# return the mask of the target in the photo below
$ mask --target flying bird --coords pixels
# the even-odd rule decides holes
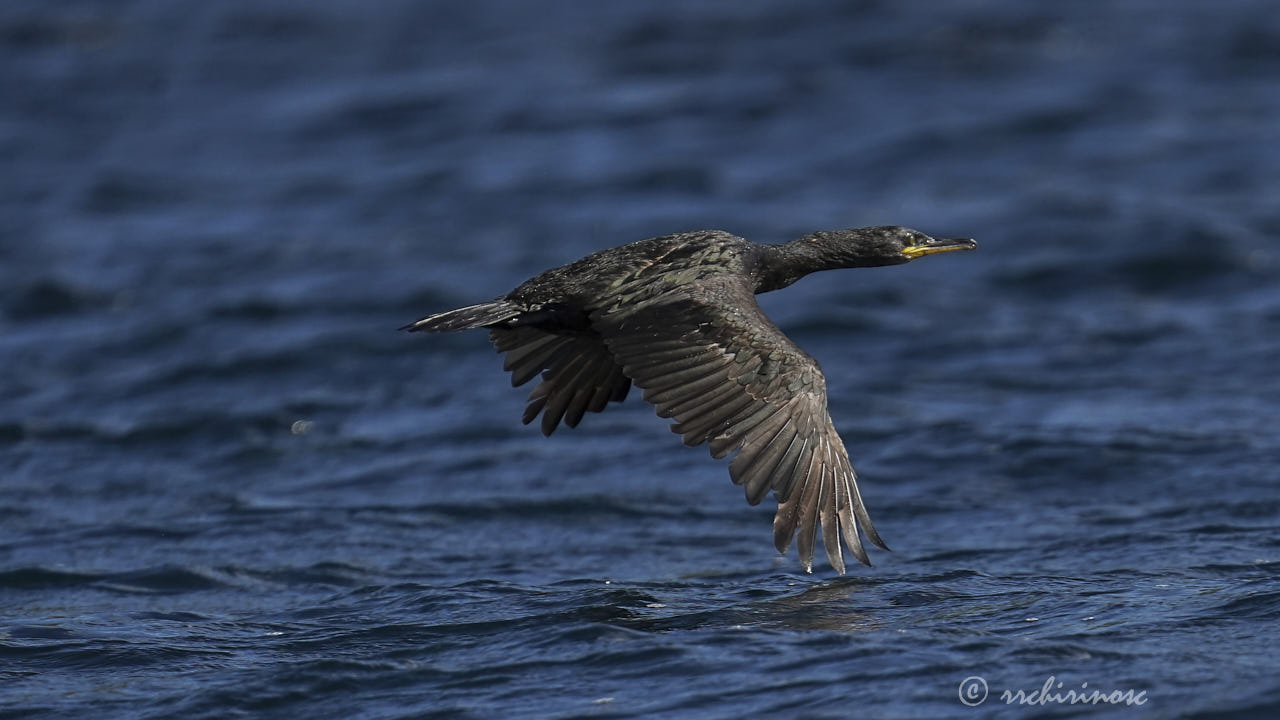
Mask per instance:
[[[779,504],[772,526],[776,549],[785,555],[794,536],[803,568],[811,573],[818,527],[830,565],[840,574],[846,572],[840,540],[861,563],[871,565],[858,533],[886,551],[859,494],[854,468],[828,413],[825,379],[817,362],[787,337],[762,311],[753,295],[785,288],[805,275],[822,270],[902,264],[925,255],[977,248],[973,239],[939,239],[896,225],[812,232],[785,244],[757,244],[721,230],[692,231],[652,238],[601,251],[538,275],[496,300],[430,315],[400,329],[422,333],[485,328],[517,387],[541,375],[522,417],[526,425],[541,416],[541,431],[549,437],[561,422],[575,428],[587,412],[601,412],[612,402],[623,402],[634,383],[662,417],[676,420],[671,427],[689,447],[707,443],[714,458],[733,457],[728,467],[732,481],[744,487],[747,501],[755,506],[772,490]]]

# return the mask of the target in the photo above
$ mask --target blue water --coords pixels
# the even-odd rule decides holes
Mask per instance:
[[[1280,12],[1274,2],[695,2],[69,2],[5,0],[0,15],[0,717],[132,718],[863,717],[1279,717],[1280,465]],[[821,561],[811,576],[772,549],[770,501],[752,509],[704,449],[684,449],[637,396],[547,440],[519,422],[526,390],[512,390],[483,333],[423,338],[393,331],[421,315],[499,295],[535,273],[604,247],[679,230],[716,227],[773,243],[812,229],[888,223],[979,239],[979,252],[931,257],[904,267],[815,275],[761,303],[826,370],[832,414],[859,471],[869,510],[892,548],[841,578]],[[1053,690],[1127,691],[1143,705],[1005,704],[1001,691],[1032,693],[1050,681]],[[977,710],[962,703],[962,680],[980,676],[990,692]]]

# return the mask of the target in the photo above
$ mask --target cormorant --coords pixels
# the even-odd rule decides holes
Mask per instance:
[[[721,459],[737,451],[728,468],[733,482],[744,487],[748,503],[756,505],[772,490],[779,504],[773,524],[775,547],[785,554],[799,526],[798,551],[805,570],[811,572],[817,527],[821,525],[827,558],[838,573],[845,572],[839,538],[860,562],[871,565],[858,533],[858,524],[870,541],[887,550],[864,507],[848,455],[828,415],[825,380],[817,362],[792,342],[762,311],[753,295],[780,289],[815,271],[900,264],[928,254],[977,248],[972,239],[937,239],[901,226],[881,226],[815,232],[781,245],[757,244],[720,230],[693,231],[652,238],[598,252],[536,276],[499,299],[428,316],[400,329],[436,332],[486,327],[517,387],[542,374],[522,418],[526,425],[542,414],[541,431],[549,436],[561,421],[575,428],[587,411],[600,412],[612,401],[624,401],[633,382],[662,417],[677,420],[671,427],[689,447],[708,442],[712,456]]]

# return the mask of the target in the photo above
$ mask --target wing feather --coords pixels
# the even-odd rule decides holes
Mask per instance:
[[[592,327],[600,334],[616,362],[661,416],[675,419],[671,429],[688,445],[707,443],[714,458],[733,456],[729,467],[732,480],[743,487],[748,502],[758,504],[771,489],[780,504],[774,520],[774,545],[783,553],[795,538],[802,563],[810,571],[819,527],[829,562],[839,573],[845,570],[841,541],[853,556],[869,564],[859,533],[883,547],[857,491],[856,476],[828,414],[825,381],[818,364],[794,344],[764,315],[741,274],[711,274],[691,280],[682,279],[644,295],[642,301],[611,300],[591,314]],[[624,286],[631,293],[637,284]]]
[[[508,361],[510,367],[504,368],[512,371],[512,386],[517,387],[526,383],[544,370],[561,352],[568,340],[564,338],[557,338],[554,342],[540,344],[538,348],[512,362]]]
[[[699,367],[703,374],[695,374],[692,369],[685,371],[678,376],[670,375],[655,380],[655,387],[664,388],[660,390],[645,390],[644,399],[654,405],[664,405],[702,393],[724,384],[727,378],[722,368],[715,368],[708,370],[704,367]]]
[[[800,524],[797,534],[797,548],[806,571],[811,572],[814,552],[818,518],[818,504],[820,497],[820,490],[825,480],[826,466],[822,463],[821,450],[811,455],[811,468],[807,474],[798,510]]]
[[[840,493],[839,488],[843,485],[831,466],[830,470],[829,482],[824,483],[820,490],[819,509],[824,548],[826,552],[829,564],[840,574],[846,572],[840,545],[840,530],[837,518],[837,507],[840,500]]]
[[[583,382],[584,376],[588,374],[592,361],[590,357],[582,355],[574,355],[565,359],[562,365],[557,367],[544,382],[550,386],[540,428],[545,436],[550,436],[554,431],[570,406],[579,383]]]
[[[747,395],[739,395],[737,398],[718,408],[713,408],[694,416],[685,416],[682,421],[671,426],[672,431],[683,436],[686,445],[695,446],[714,434],[712,431],[725,424],[725,418],[733,416],[754,406],[754,400]],[[713,456],[722,457],[722,455],[716,455],[713,449]]]
[[[707,392],[670,405],[658,413],[660,417],[673,417],[677,415],[688,417],[695,417],[705,412],[721,410],[726,406],[726,402],[742,397],[740,389],[730,384],[723,384]]]
[[[793,424],[787,423],[782,425],[764,448],[756,455],[743,450],[733,461],[737,462],[742,458],[748,459],[736,474],[731,463],[730,474],[738,484],[745,486],[748,504],[755,505],[762,501],[771,488],[771,482],[775,474],[779,471],[788,451],[797,441],[797,432]]]
[[[652,362],[636,365],[634,371],[647,375],[657,377],[699,366],[717,359],[718,355],[712,352],[694,352],[692,353],[683,353],[674,357],[661,357]]]
[[[625,399],[632,383],[599,335],[594,333],[560,334],[530,326],[510,327],[490,327],[490,340],[499,352],[505,353],[504,368],[512,373],[512,386],[519,386],[541,374],[543,379],[531,392],[521,421],[528,425],[542,413],[541,429],[544,434],[551,435],[562,420],[568,427],[576,427],[586,412],[602,412],[611,401],[620,402]]]

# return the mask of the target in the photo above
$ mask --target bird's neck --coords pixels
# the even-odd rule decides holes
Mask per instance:
[[[817,271],[863,266],[859,258],[842,255],[835,247],[822,241],[821,237],[812,235],[801,237],[782,245],[762,245],[756,269],[757,294],[787,287],[806,275]]]

